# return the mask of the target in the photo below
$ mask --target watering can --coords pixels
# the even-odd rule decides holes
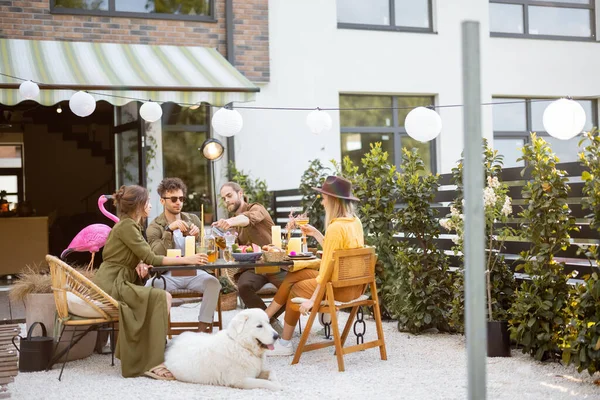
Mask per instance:
[[[41,371],[46,369],[53,353],[53,347],[54,341],[53,337],[47,337],[47,331],[45,325],[40,322],[36,322],[31,325],[28,331],[27,337],[24,338],[19,335],[14,336],[12,339],[12,343],[19,352],[19,372],[26,372]],[[37,336],[33,337],[32,334],[35,326],[39,324],[42,329],[42,336]],[[20,349],[15,342],[16,337],[20,337]]]

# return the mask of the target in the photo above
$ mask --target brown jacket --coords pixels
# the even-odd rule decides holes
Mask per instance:
[[[175,248],[173,240],[173,234],[165,230],[168,225],[168,222],[163,212],[151,222],[146,231],[148,242],[153,252],[158,255],[167,255],[167,249],[171,249]],[[190,225],[191,222],[203,230],[200,220],[196,215],[183,212],[181,212],[181,219]]]
[[[236,227],[238,234],[238,242],[243,245],[253,243],[262,246],[271,243],[271,228],[274,224],[272,219],[265,207],[258,203],[245,203],[241,210],[241,214],[247,216],[250,222],[248,226],[242,227]]]

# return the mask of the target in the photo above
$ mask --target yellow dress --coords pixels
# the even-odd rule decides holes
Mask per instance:
[[[123,377],[135,377],[164,362],[165,343],[168,326],[168,314],[165,290],[141,286],[142,283],[135,270],[140,260],[150,265],[161,265],[164,257],[154,254],[142,234],[142,227],[131,218],[126,217],[114,226],[103,249],[103,261],[93,280],[96,284],[119,302],[119,332],[115,356],[121,360],[122,373]]]

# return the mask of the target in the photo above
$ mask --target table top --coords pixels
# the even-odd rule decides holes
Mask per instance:
[[[217,263],[201,265],[187,265],[165,266],[154,266],[149,270],[152,272],[165,272],[172,271],[195,270],[201,269],[203,270],[236,268],[247,269],[258,267],[277,266],[292,266],[294,261],[268,262],[238,262],[228,263],[221,259],[216,262]]]

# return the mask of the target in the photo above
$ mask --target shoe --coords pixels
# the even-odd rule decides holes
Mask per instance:
[[[279,320],[275,318],[270,321],[270,324],[275,331],[281,336],[283,332],[283,327],[279,321]]]
[[[290,356],[294,354],[294,350],[293,346],[291,342],[286,346],[282,345],[279,339],[274,344],[274,349],[272,350],[267,350],[266,353],[267,356]]]

